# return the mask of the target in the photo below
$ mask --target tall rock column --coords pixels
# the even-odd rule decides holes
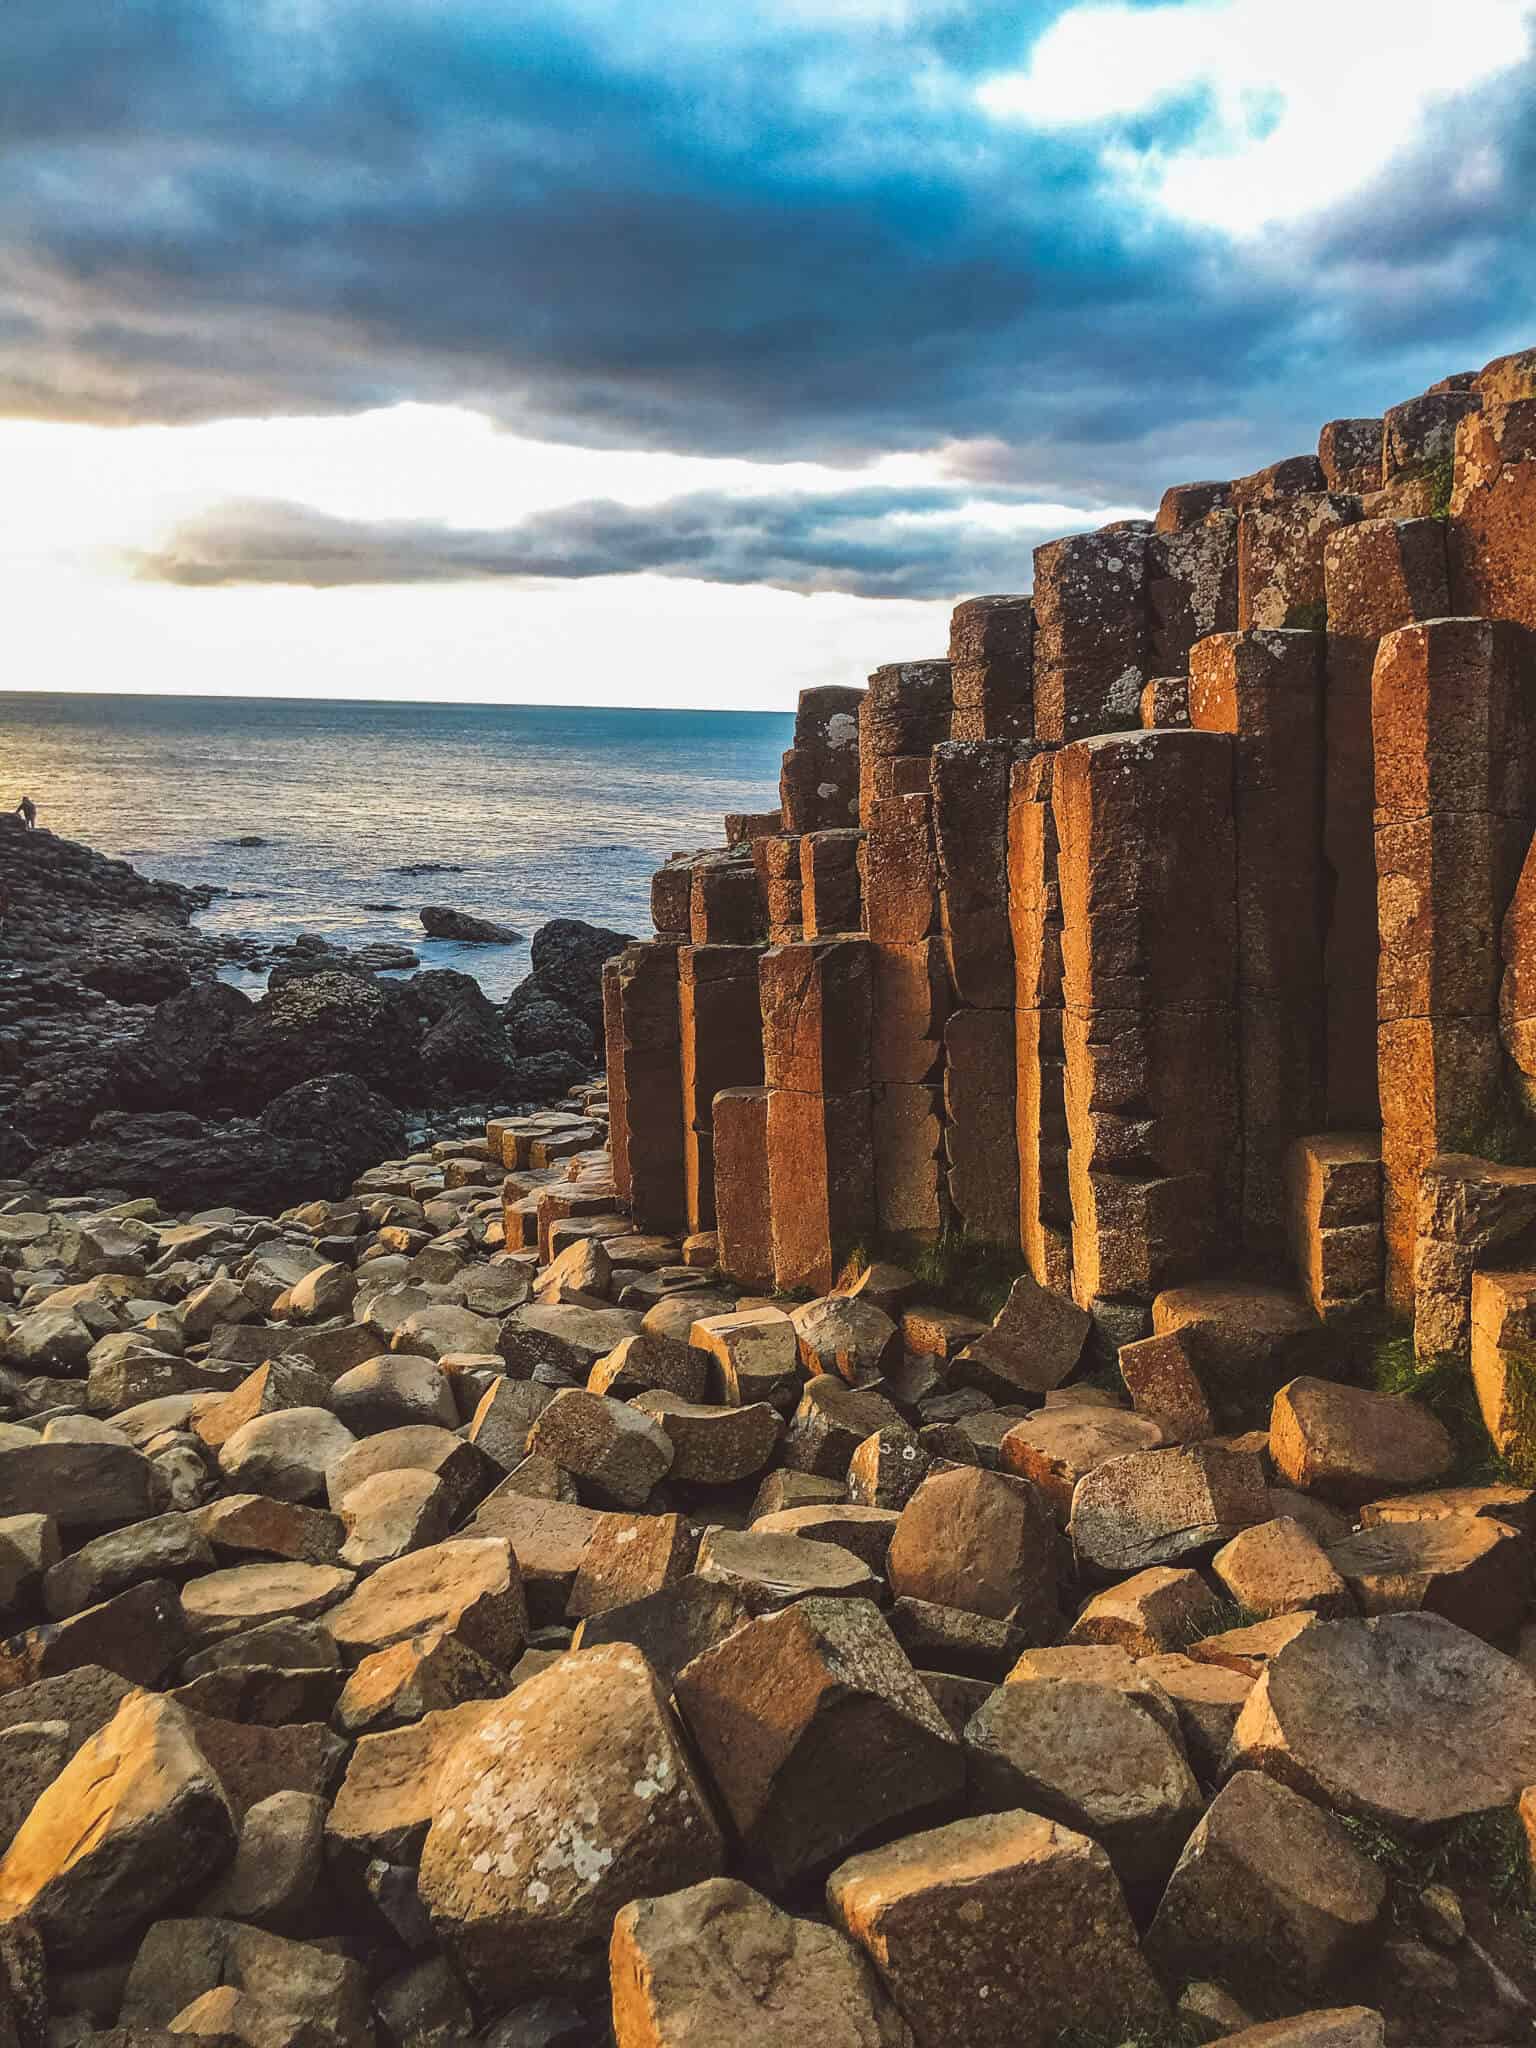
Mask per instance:
[[[1293,1140],[1321,1124],[1324,1097],[1323,636],[1315,632],[1268,629],[1212,637],[1196,645],[1191,658],[1190,717],[1194,729],[1231,735],[1236,866],[1243,1233],[1249,1251],[1273,1258],[1283,1256],[1287,1226],[1283,1162]]]
[[[678,949],[678,997],[686,1217],[690,1232],[714,1229],[716,1212],[713,1103],[720,1090],[757,1087],[763,1080],[762,1026],[758,979],[759,948],[753,945],[691,945]]]
[[[1370,1128],[1379,1122],[1376,1050],[1377,905],[1374,848],[1374,774],[1371,731],[1371,674],[1381,636],[1415,621],[1444,617],[1449,610],[1445,524],[1437,520],[1370,520],[1337,528],[1327,539],[1324,558],[1328,629],[1324,733],[1324,848],[1329,896],[1325,954],[1327,1026],[1327,1122],[1334,1128]],[[1375,429],[1376,465],[1380,471],[1380,422],[1337,423]]]
[[[876,1220],[871,1104],[872,948],[867,938],[845,937],[769,949],[760,958],[759,987],[762,1012],[774,1274],[778,1288],[828,1290],[848,1249],[874,1232]]]
[[[1065,1292],[1071,1286],[1072,1246],[1062,1020],[1061,897],[1058,874],[1058,842],[1051,800],[1054,752],[1046,751],[1011,765],[1008,828],[1008,896],[1015,981],[1016,1135],[1019,1193],[1019,1241],[1030,1271],[1040,1284]]]
[[[1229,1250],[1239,1174],[1236,1021],[1236,871],[1231,738],[1211,732],[1163,729],[1097,737],[1061,748],[1052,765],[1052,807],[1058,835],[1062,907],[1063,1027],[1075,1294],[1117,1344],[1146,1334],[1156,1292],[1203,1272]]]
[[[943,1105],[943,1030],[951,999],[940,926],[932,798],[925,793],[872,799],[862,854],[865,910],[872,960],[872,1110],[878,1228],[885,1237],[916,1243],[936,1239],[946,1220],[942,1155]]]
[[[1002,740],[946,741],[931,756],[931,785],[941,924],[949,977],[958,1004],[946,1023],[944,1091],[948,1195],[953,1212],[965,1230],[982,1241],[1012,1246],[1017,1242],[1019,1218],[1018,1154],[1015,1116],[1014,970],[1007,887],[1008,782],[1016,744]]]
[[[1381,640],[1372,683],[1379,930],[1378,1026],[1387,1294],[1392,1305],[1406,1308],[1414,1299],[1413,1258],[1420,1169],[1434,1153],[1483,1151],[1504,1090],[1497,1013],[1500,972],[1499,933],[1532,832],[1533,639],[1520,626],[1477,619],[1441,619],[1402,628]]]
[[[615,1180],[620,1200],[627,1200],[637,1226],[644,1231],[680,1235],[687,1215],[679,996],[679,943],[668,938],[630,945],[604,972],[605,1033]]]
[[[1174,487],[1164,494],[1147,551],[1147,591],[1150,653],[1153,677],[1166,678],[1187,673],[1192,647],[1210,635],[1237,628],[1237,515],[1229,506],[1230,486],[1214,482]],[[1160,722],[1143,718],[1144,725]]]

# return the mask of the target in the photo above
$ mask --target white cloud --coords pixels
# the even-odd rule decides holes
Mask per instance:
[[[978,102],[994,118],[1021,120],[1041,130],[1120,123],[1199,93],[1204,116],[1184,143],[1140,146],[1118,138],[1105,142],[1104,167],[1126,191],[1188,221],[1242,235],[1320,211],[1368,182],[1419,132],[1434,101],[1496,76],[1525,58],[1536,10],[1529,0],[1291,0],[1215,0],[1139,8],[1091,1],[1061,17],[1036,43],[1026,69],[989,78],[978,90]]]

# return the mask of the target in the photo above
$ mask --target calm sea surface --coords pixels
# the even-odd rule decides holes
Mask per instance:
[[[721,814],[775,806],[779,757],[792,735],[788,714],[59,695],[0,693],[0,808],[32,794],[43,825],[162,877],[229,889],[198,921],[201,929],[278,940],[306,930],[349,945],[390,938],[414,945],[424,964],[474,972],[492,996],[506,995],[528,969],[527,938],[549,918],[569,915],[642,935],[649,933],[649,874],[673,850],[721,843]],[[427,903],[452,904],[512,925],[526,936],[517,946],[478,949],[426,938],[416,914]],[[428,860],[460,871],[408,876],[396,870]]]

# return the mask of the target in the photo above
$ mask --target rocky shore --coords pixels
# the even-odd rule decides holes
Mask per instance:
[[[1184,1326],[1107,1371],[1086,1314],[1022,1277],[989,1322],[894,1265],[859,1265],[815,1300],[746,1295],[718,1270],[714,1238],[640,1234],[619,1207],[598,1090],[366,1169],[346,1192],[275,1213],[53,1195],[22,1179],[0,1192],[0,2037],[19,2048],[149,2048],[191,2034],[262,2048],[597,2048],[1111,2044],[1228,2040],[1255,2048],[1519,2041],[1536,2018],[1536,1973],[1521,1821],[1536,1782],[1529,1490],[1458,1482],[1456,1444],[1427,1409],[1326,1378],[1313,1331],[1283,1306],[1191,1289]],[[1265,1429],[1217,1434],[1180,1340],[1214,1381],[1234,1367],[1280,1382]]]
[[[391,974],[416,962],[410,948],[366,947],[352,953],[308,936],[275,948],[200,934],[191,923],[212,892],[146,879],[129,866],[11,818],[0,823],[0,1168],[58,1193],[104,1186],[182,1206],[227,1201],[275,1208],[303,1193],[340,1194],[359,1170],[407,1144],[407,1119],[470,1104],[485,1113],[550,1101],[595,1070],[602,1025],[600,968],[625,937],[570,919],[548,923],[533,938],[532,972],[505,1005],[492,1004],[472,977],[447,969]],[[269,967],[268,990],[258,1001],[217,977],[229,965]]]

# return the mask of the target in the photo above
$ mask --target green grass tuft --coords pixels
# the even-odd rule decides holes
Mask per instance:
[[[1485,1890],[1495,1913],[1507,1913],[1536,1928],[1531,1898],[1531,1867],[1524,1829],[1514,1809],[1500,1808],[1465,1817],[1421,1838],[1405,1838],[1373,1820],[1342,1814],[1334,1815],[1360,1852],[1408,1890],[1419,1891],[1439,1882],[1457,1889],[1475,1887]]]
[[[990,1322],[1005,1304],[1015,1281],[1027,1270],[1020,1251],[981,1241],[962,1232],[952,1232],[932,1244],[920,1247],[905,1261],[927,1295],[937,1302]]]

